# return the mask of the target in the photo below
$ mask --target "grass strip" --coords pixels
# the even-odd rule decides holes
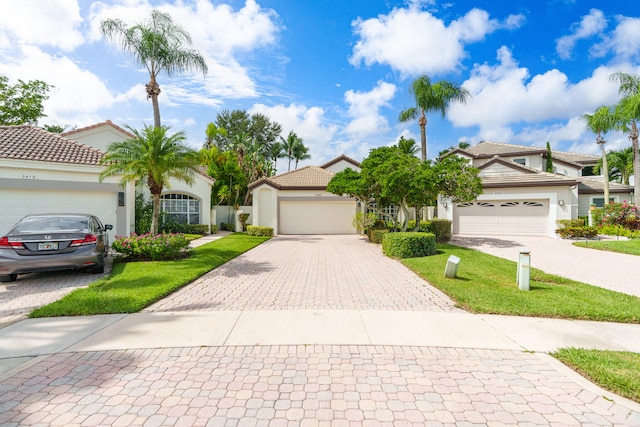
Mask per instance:
[[[438,244],[436,255],[421,258],[403,259],[402,263],[449,296],[462,308],[471,312],[493,314],[606,321],[625,323],[640,323],[640,298],[574,281],[569,279],[545,273],[537,269],[531,268],[530,291],[519,291],[516,282],[517,263],[474,250],[447,244]],[[447,260],[451,254],[461,258],[457,278],[444,278],[444,272]],[[578,259],[575,267],[580,268]]]
[[[580,247],[607,251],[640,256],[640,239],[635,239],[631,240],[618,240],[596,241],[584,241],[574,242],[573,245]]]
[[[552,353],[551,355],[599,386],[605,389],[634,401],[640,403],[640,354],[630,352],[565,348]]]
[[[191,255],[187,258],[166,261],[116,262],[110,275],[93,283],[89,287],[75,290],[54,303],[38,308],[31,313],[29,317],[82,316],[89,315],[137,312],[186,285],[208,272],[269,239],[265,237],[250,236],[240,233],[235,233],[190,250]]]

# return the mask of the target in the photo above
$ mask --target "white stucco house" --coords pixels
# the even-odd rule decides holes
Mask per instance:
[[[272,227],[275,234],[285,235],[290,234],[352,234],[357,233],[352,223],[358,205],[355,199],[331,194],[325,190],[334,174],[348,168],[360,171],[360,163],[343,155],[319,167],[309,166],[275,176],[263,178],[250,184],[249,189],[253,195],[252,224],[256,225]]]
[[[604,206],[604,182],[602,177],[592,176],[592,169],[598,161],[599,156],[552,151],[554,173],[544,172],[548,151],[543,148],[492,142],[482,142],[469,148],[453,150],[446,155],[455,155],[468,159],[473,166],[479,169],[484,191],[474,202],[455,204],[441,197],[438,202],[438,217],[453,220],[453,234],[510,235],[536,235],[556,237],[557,221],[587,216],[591,205]],[[632,199],[633,187],[610,182],[610,200],[616,202]]]
[[[122,186],[119,177],[110,177],[100,182],[98,176],[104,168],[98,164],[109,143],[132,138],[132,134],[109,121],[60,134],[54,134],[33,126],[0,126],[0,198],[4,203],[3,213],[0,217],[0,235],[7,232],[16,221],[29,213],[70,213],[77,212],[95,214],[104,224],[112,224],[114,228],[110,233],[112,238],[118,235],[127,235],[134,231],[135,219],[135,189],[132,183]],[[164,189],[162,196],[162,209],[175,221],[210,225],[210,207],[212,179],[203,173],[197,173],[192,186],[179,181],[171,181],[170,187]]]
[[[168,186],[164,188],[161,197],[161,210],[169,220],[181,223],[211,225],[211,190],[214,180],[203,171],[200,173],[196,173],[192,185],[172,179]],[[101,123],[63,133],[62,136],[98,149],[104,152],[110,143],[133,138],[134,135],[109,120]],[[151,196],[144,185],[139,191],[143,192],[148,200]]]

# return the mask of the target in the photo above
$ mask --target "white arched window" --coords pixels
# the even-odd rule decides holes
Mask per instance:
[[[183,224],[200,224],[200,202],[199,200],[183,194],[175,193],[161,195],[161,210],[165,217],[165,221]]]

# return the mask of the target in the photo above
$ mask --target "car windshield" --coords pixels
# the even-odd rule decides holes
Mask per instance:
[[[38,216],[34,217],[29,217],[25,218],[13,229],[13,233],[29,233],[45,231],[51,232],[60,231],[83,230],[88,229],[88,222],[87,218],[78,216]]]

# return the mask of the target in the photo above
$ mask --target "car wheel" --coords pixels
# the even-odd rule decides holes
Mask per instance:
[[[90,273],[93,274],[100,274],[104,273],[105,269],[104,261],[101,263],[93,265],[90,269]]]
[[[12,282],[16,280],[17,278],[17,274],[11,274],[9,275],[0,275],[0,282]]]

